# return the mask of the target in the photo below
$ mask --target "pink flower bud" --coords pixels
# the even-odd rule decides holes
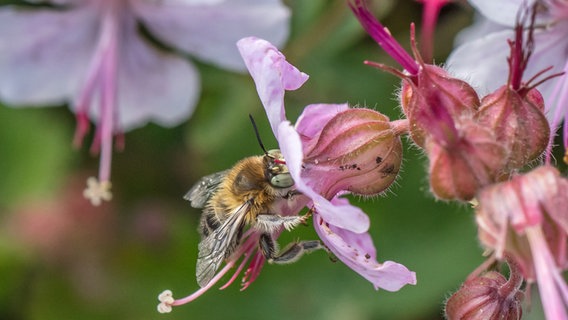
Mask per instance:
[[[520,168],[540,156],[547,146],[550,132],[549,124],[543,113],[544,105],[542,96],[535,88],[522,95],[522,91],[516,91],[505,85],[483,98],[482,103],[476,118],[482,125],[486,125],[494,131],[497,138],[509,152],[508,167],[512,169]]]
[[[450,320],[479,320],[516,320],[521,319],[522,313],[522,302],[524,294],[520,289],[522,282],[522,278],[514,267],[511,270],[511,275],[508,281],[503,275],[496,271],[491,271],[477,277],[469,279],[463,284],[461,288],[448,299],[446,303],[445,310],[446,318]]]
[[[441,129],[448,126],[447,121],[455,122],[463,116],[470,116],[475,112],[480,103],[478,96],[474,89],[467,83],[452,76],[442,68],[432,65],[423,64],[418,74],[413,78],[409,78],[403,81],[400,100],[403,110],[410,122],[410,127],[411,137],[418,146],[424,147],[424,138]]]
[[[387,189],[394,181],[400,168],[402,159],[402,144],[387,117],[373,110],[360,108],[354,108],[339,112],[330,119],[316,136],[308,138],[303,136],[304,154],[304,174],[320,186],[320,190],[329,195],[334,195],[340,191],[349,191],[353,193],[364,195],[374,195]]]
[[[429,159],[430,183],[431,190],[436,197],[447,200],[454,199],[469,201],[474,197],[480,188],[495,181],[504,166],[506,157],[506,151],[494,137],[491,131],[476,123],[472,120],[464,120],[457,128],[457,140],[452,145],[443,145],[434,139],[428,139],[425,148]]]

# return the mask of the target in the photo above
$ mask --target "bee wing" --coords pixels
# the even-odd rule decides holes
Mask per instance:
[[[229,170],[225,170],[220,172],[219,172],[206,176],[202,178],[184,195],[183,199],[190,201],[192,207],[197,208],[203,208],[209,199],[212,195],[217,189],[223,180]]]
[[[229,214],[228,219],[224,221],[222,225],[206,237],[202,239],[198,246],[199,251],[196,268],[196,276],[198,284],[202,287],[206,286],[211,280],[225,257],[227,251],[233,242],[240,229],[243,229],[244,218],[250,207],[250,203],[246,202],[234,211]]]

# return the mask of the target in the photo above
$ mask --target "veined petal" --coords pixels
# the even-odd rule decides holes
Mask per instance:
[[[240,39],[247,36],[254,36],[265,39],[279,46],[287,39],[289,32],[290,11],[278,0],[232,0],[216,1],[212,4],[205,1],[172,1],[165,2],[157,1],[152,2],[137,0],[134,6],[138,15],[145,23],[150,32],[166,43],[189,53],[204,61],[213,63],[226,68],[237,70],[244,70],[243,62],[234,45]]]
[[[296,122],[295,126],[296,130],[300,135],[311,139],[317,137],[323,128],[334,116],[343,111],[349,109],[349,105],[345,104],[312,104],[305,107],[302,113]]]
[[[397,291],[405,285],[410,284],[416,284],[416,276],[414,272],[410,271],[404,266],[395,262],[389,261],[382,263],[377,262],[375,249],[371,238],[368,233],[356,234],[347,230],[336,227],[328,223],[317,214],[314,214],[314,226],[317,233],[324,243],[339,259],[374,285],[375,289],[381,288],[390,291]]]
[[[62,104],[71,99],[82,83],[83,77],[95,46],[98,26],[96,10],[83,6],[77,6],[64,11],[43,9],[39,10],[4,7],[0,8],[0,98],[9,104],[18,105],[45,105]]]
[[[119,80],[118,87],[118,126],[121,130],[125,131],[142,126],[151,121],[163,126],[173,126],[179,124],[190,116],[193,111],[200,93],[200,81],[198,72],[190,62],[172,54],[161,51],[147,43],[140,37],[134,33],[128,33],[123,40],[118,73]],[[96,120],[99,116],[98,108],[92,108],[92,115]]]
[[[347,202],[341,202],[334,204],[320,195],[319,193],[307,184],[301,176],[302,160],[303,156],[301,140],[298,134],[288,121],[281,123],[278,129],[278,139],[281,151],[285,159],[289,170],[295,182],[295,187],[305,195],[311,199],[316,210],[327,222],[341,228],[349,230],[355,233],[363,233],[368,230],[370,223],[368,216],[359,208],[351,205]]]
[[[466,43],[483,38],[490,34],[508,29],[510,30],[512,28],[496,23],[492,20],[485,18],[482,14],[476,13],[474,17],[474,24],[460,31],[456,36],[454,40],[454,46],[460,46]]]
[[[485,37],[467,43],[454,50],[447,60],[446,65],[450,73],[459,78],[469,82],[477,91],[480,96],[484,96],[495,90],[506,83],[509,72],[509,68],[506,60],[509,53],[508,39],[513,37],[513,29],[490,34]]]
[[[284,105],[284,94],[286,90],[295,90],[302,86],[308,78],[308,75],[300,71],[295,67],[287,62],[283,54],[279,52],[277,48],[267,41],[253,37],[248,37],[238,41],[237,46],[254,81],[260,98],[265,109],[274,134],[278,139],[278,127],[282,121],[286,120]]]

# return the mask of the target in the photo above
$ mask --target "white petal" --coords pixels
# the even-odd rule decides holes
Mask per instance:
[[[511,53],[506,39],[513,39],[513,30],[506,30],[490,34],[485,37],[467,43],[454,50],[447,61],[447,69],[456,76],[470,82],[482,96],[488,94],[506,83],[509,73],[509,67],[506,59]],[[560,72],[568,59],[567,47],[568,49],[568,40],[565,36],[568,31],[568,23],[559,23],[553,27],[543,31],[539,30],[534,34],[535,44],[534,51],[523,76],[524,81],[528,80],[538,73],[549,67],[554,67],[548,74]],[[550,119],[553,114],[551,94],[553,86],[559,81],[566,81],[564,77],[550,80],[542,84],[537,88],[543,95],[547,107],[546,114]]]
[[[45,9],[35,10],[26,10],[3,6],[0,10],[0,98],[9,104],[22,105],[50,105],[63,103],[71,99],[73,94],[77,91],[96,42],[97,20],[96,12],[88,7],[76,7],[63,11],[58,11]]]
[[[144,125],[151,121],[163,126],[174,126],[185,120],[192,114],[200,92],[200,81],[198,73],[190,62],[172,54],[159,51],[136,35],[126,39],[125,51],[121,52],[119,72],[119,89],[118,93],[119,123],[121,129],[127,130]]]
[[[244,64],[235,45],[239,39],[249,36],[256,36],[267,40],[277,46],[281,46],[288,36],[290,11],[278,0],[227,0],[215,5],[194,5],[166,2],[168,3],[149,3],[138,0],[135,7],[138,16],[142,19],[149,31],[167,44],[186,51],[204,61],[211,62],[223,67],[238,70],[244,70]]]
[[[466,28],[459,32],[454,40],[454,45],[457,46],[482,38],[490,34],[508,29],[510,30],[510,28],[492,21],[477,13],[474,18],[474,24]]]
[[[485,37],[465,44],[454,50],[448,58],[446,63],[446,67],[453,75],[470,83],[482,97],[506,83],[509,72],[508,64],[506,59],[509,54],[509,47],[506,41],[514,35],[512,29],[499,32],[493,33]]]
[[[518,12],[522,9],[521,5],[525,5],[529,8],[535,0],[469,0],[470,3],[486,17],[497,23],[508,26],[514,26]]]

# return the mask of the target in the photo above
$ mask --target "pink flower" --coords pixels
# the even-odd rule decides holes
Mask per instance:
[[[479,206],[476,211],[476,218],[479,229],[479,237],[484,246],[491,250],[497,259],[503,260],[507,256],[517,263],[524,278],[530,283],[537,282],[547,319],[568,319],[568,286],[560,273],[567,268],[566,246],[568,237],[568,179],[562,177],[556,169],[550,166],[542,166],[526,174],[516,176],[511,180],[484,188],[478,196]]]
[[[313,213],[314,228],[326,246],[343,262],[373,284],[376,289],[380,288],[395,292],[405,285],[416,283],[415,273],[410,271],[403,265],[390,261],[378,263],[374,243],[367,231],[369,227],[369,218],[363,211],[338,196],[348,192],[371,195],[386,190],[396,178],[402,158],[402,148],[398,134],[397,123],[390,123],[386,117],[373,110],[361,109],[351,109],[345,104],[336,105],[322,104],[311,105],[306,108],[298,120],[295,128],[285,119],[284,96],[286,90],[297,90],[309,77],[287,62],[284,56],[275,46],[264,40],[253,37],[240,39],[237,45],[248,69],[255,82],[260,97],[297,190],[302,193],[294,202],[278,203],[280,215],[297,215],[303,206],[308,206]],[[248,263],[243,281],[243,291],[259,274],[266,259],[258,249],[259,233],[250,228],[243,236],[242,242],[223,267],[206,285],[187,297],[175,300],[171,291],[165,290],[159,297],[158,312],[169,313],[173,307],[192,301],[211,288],[234,266],[238,266],[232,277],[221,289],[231,284]]]
[[[480,94],[484,95],[497,89],[507,80],[508,74],[506,59],[509,53],[508,39],[514,39],[514,28],[516,21],[517,13],[534,4],[536,1],[515,0],[505,1],[479,0],[470,0],[471,4],[478,10],[477,21],[474,25],[460,34],[457,41],[460,46],[456,48],[447,60],[447,64],[451,71],[457,75],[472,82]],[[531,58],[528,62],[523,80],[527,81],[544,70],[551,67],[551,73],[568,72],[568,39],[566,35],[568,31],[568,5],[566,1],[548,0],[540,0],[538,4],[536,27],[534,31],[534,46]],[[560,124],[568,115],[568,79],[565,75],[545,82],[537,87],[543,95],[546,107],[545,112],[551,127],[551,140]],[[565,124],[563,132],[564,146],[568,151],[568,127]],[[546,160],[550,163],[550,151]],[[564,160],[568,161],[568,152]]]
[[[357,116],[357,120],[333,121],[337,117],[358,109],[349,109],[347,105],[313,105],[307,106],[294,127],[286,120],[284,106],[284,91],[298,89],[309,77],[287,62],[284,56],[271,44],[264,40],[252,37],[243,39],[238,42],[238,47],[255,82],[272,127],[297,189],[310,199],[308,206],[314,209],[314,226],[320,237],[332,252],[341,260],[376,286],[391,291],[396,291],[406,284],[416,284],[415,274],[402,265],[389,261],[382,264],[376,261],[376,252],[368,232],[369,220],[365,213],[338,196],[352,188],[357,188],[360,178],[349,181],[346,176],[358,176],[358,171],[366,171],[366,175],[383,170],[386,180],[363,181],[361,185],[381,184],[373,193],[377,193],[386,189],[394,179],[400,165],[401,149],[398,136],[386,118],[370,120],[369,118]],[[326,160],[331,161],[336,157],[341,158],[345,161],[344,165],[354,164],[353,173],[343,175],[340,163],[333,162],[338,165],[336,169],[318,170],[318,165]],[[365,133],[355,130],[357,121],[369,124],[371,120],[384,126],[371,133]],[[369,143],[368,137],[380,135],[385,139],[378,143]],[[352,133],[351,137],[341,141],[335,139],[345,131]],[[373,149],[374,157],[368,156],[364,149],[358,146],[366,146]],[[314,155],[317,148],[322,148],[319,160],[309,156]],[[334,123],[339,124],[330,131],[329,126]],[[348,154],[346,150],[359,151]],[[309,141],[318,141],[315,146]],[[385,145],[391,146],[383,149]]]
[[[243,64],[233,44],[242,37],[253,34],[269,38],[280,45],[287,38],[289,11],[277,0],[168,0],[162,1],[140,0],[63,0],[54,2],[53,6],[30,9],[2,5],[0,12],[0,99],[13,106],[43,106],[68,104],[77,117],[76,144],[80,145],[89,128],[89,118],[98,124],[91,150],[101,153],[98,179],[91,179],[85,195],[95,205],[104,200],[110,200],[110,177],[113,136],[143,125],[151,121],[164,126],[175,126],[190,116],[199,96],[199,74],[191,63],[173,52],[161,50],[140,34],[139,23],[155,38],[166,46],[186,52],[200,59],[234,70],[243,70]]]

